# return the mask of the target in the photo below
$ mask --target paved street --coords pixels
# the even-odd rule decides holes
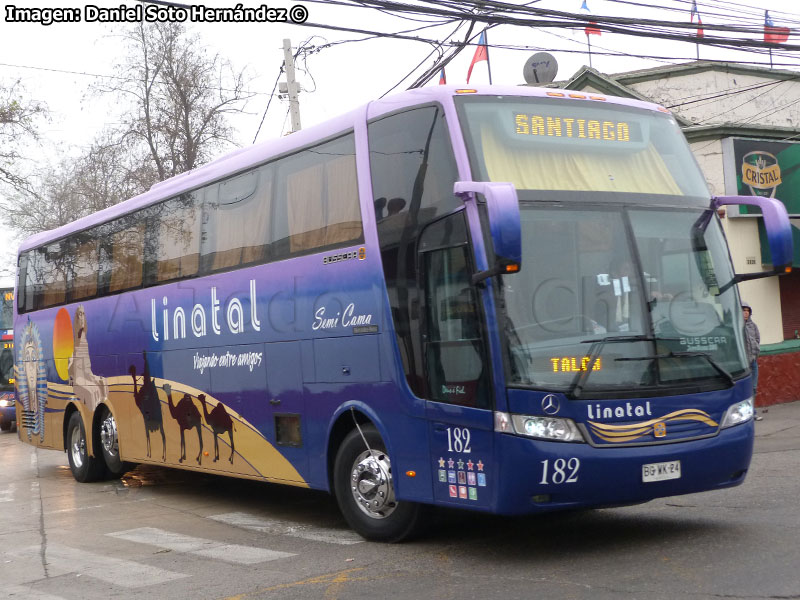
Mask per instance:
[[[666,499],[632,507],[513,519],[454,512],[437,512],[425,538],[401,545],[366,543],[347,529],[331,497],[317,492],[142,466],[120,481],[80,485],[72,479],[64,453],[35,450],[8,433],[0,434],[0,597],[31,600],[131,598],[209,599],[334,598],[574,598],[578,599],[645,598],[800,598],[800,403],[771,407],[757,426],[756,454],[746,484],[732,490]]]

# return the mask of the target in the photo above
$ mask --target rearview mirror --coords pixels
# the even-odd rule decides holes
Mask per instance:
[[[747,205],[756,206],[761,209],[769,247],[772,258],[773,270],[760,273],[737,274],[730,283],[720,288],[720,294],[731,285],[744,281],[766,277],[791,271],[793,256],[793,246],[791,226],[786,209],[783,203],[776,199],[756,196],[722,196],[712,198],[712,208],[716,209],[725,205]]]
[[[772,263],[776,272],[783,272],[786,267],[791,267],[793,256],[793,248],[791,226],[786,209],[783,203],[773,198],[753,196],[721,196],[713,198],[712,205],[715,209],[723,205],[750,205],[759,207],[762,213],[769,246],[772,257]]]
[[[466,201],[470,199],[470,193],[482,194],[486,201],[491,238],[496,261],[489,269],[475,274],[472,279],[473,284],[498,274],[519,272],[521,265],[521,224],[518,197],[513,183],[459,181],[454,184],[454,193]]]

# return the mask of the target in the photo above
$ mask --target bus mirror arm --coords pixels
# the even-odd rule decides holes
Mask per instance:
[[[460,181],[454,183],[454,193],[466,203],[475,199],[474,194],[481,194],[485,200],[495,261],[488,269],[475,273],[472,278],[473,286],[494,275],[516,273],[521,269],[521,223],[519,205],[516,189],[512,183]]]
[[[790,272],[793,259],[793,243],[791,227],[785,205],[778,200],[772,198],[753,196],[720,196],[712,198],[711,208],[715,210],[725,205],[750,205],[759,207],[761,210],[774,269],[770,272],[736,275],[734,283],[741,281]]]

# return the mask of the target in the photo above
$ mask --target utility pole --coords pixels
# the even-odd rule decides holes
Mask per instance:
[[[292,132],[300,131],[301,127],[299,104],[298,94],[299,90],[299,86],[295,79],[295,70],[294,57],[292,52],[290,39],[283,39],[284,63],[287,82],[281,85],[280,91],[287,94],[289,98]]]

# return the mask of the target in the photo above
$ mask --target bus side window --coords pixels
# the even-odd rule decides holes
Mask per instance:
[[[134,214],[117,220],[112,224],[111,243],[111,273],[108,291],[112,293],[141,287],[143,282],[143,269],[145,222],[139,213]]]
[[[430,397],[439,401],[489,409],[488,366],[475,287],[471,283],[471,270],[463,213],[458,213],[434,224],[425,231],[420,242],[425,283],[426,324],[427,330],[425,353]],[[426,247],[435,248],[425,252]]]
[[[65,263],[67,255],[64,246],[64,241],[53,243],[38,250],[40,257],[39,263],[41,267],[43,282],[43,293],[41,297],[41,304],[36,308],[42,308],[54,306],[64,303],[66,296],[66,290],[67,276]]]
[[[75,301],[95,297],[98,290],[99,256],[99,247],[98,240],[95,235],[95,230],[78,234],[71,240],[69,254],[74,263],[71,270],[70,285],[70,301]]]
[[[267,261],[270,238],[269,225],[272,201],[272,167],[268,165],[221,182],[208,188],[206,192],[205,205],[203,261],[205,272],[225,270],[247,264],[261,263]]]
[[[319,249],[363,242],[363,232],[357,185],[354,137],[352,133],[342,137],[284,158],[277,162],[276,197],[273,208],[272,229],[273,252],[278,258],[298,254],[302,254]]]
[[[199,268],[202,211],[200,203],[202,191],[186,193],[150,208],[151,225],[148,234],[151,238],[149,244],[154,250],[154,255],[151,260],[155,263],[148,270],[148,284],[154,285],[163,282],[190,277],[197,275]]]

